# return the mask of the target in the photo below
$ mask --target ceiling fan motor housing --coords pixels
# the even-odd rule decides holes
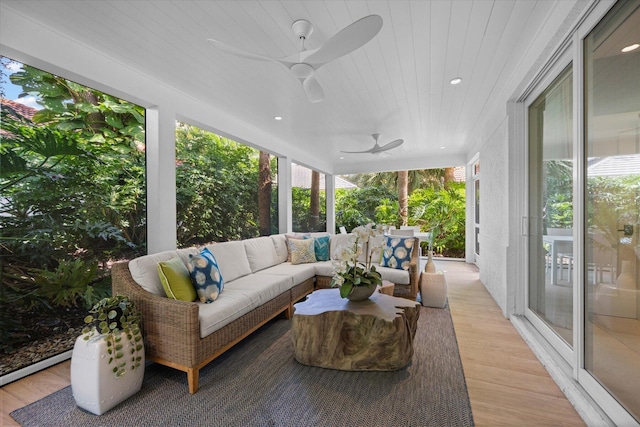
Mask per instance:
[[[302,19],[294,21],[292,25],[292,29],[295,35],[300,39],[307,39],[313,31],[313,25],[309,21]]]

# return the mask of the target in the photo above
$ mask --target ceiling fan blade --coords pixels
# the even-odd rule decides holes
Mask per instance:
[[[385,151],[390,150],[399,146],[403,143],[403,140],[402,139],[398,139],[396,140],[382,146],[381,145],[377,151],[377,152],[381,152]]]
[[[296,62],[293,62],[287,58],[275,58],[255,53],[242,50],[214,39],[206,39],[210,42],[219,50],[232,55],[245,58],[256,60],[275,62],[281,64],[289,69]]]
[[[369,41],[379,32],[383,25],[383,21],[381,17],[377,15],[369,15],[358,20],[341,30],[331,38],[321,47],[305,59],[305,62],[311,65],[316,69],[321,65],[345,55],[357,49],[365,44]]]
[[[364,153],[371,153],[375,152],[373,151],[374,149],[373,148],[368,150],[362,151],[340,151],[343,153],[355,154]]]
[[[304,79],[302,84],[305,92],[309,101],[313,103],[319,102],[323,100],[325,96],[323,90],[318,82],[313,75],[311,75]]]
[[[256,60],[269,61],[277,61],[276,59],[262,55],[250,52],[245,51],[232,46],[226,44],[217,40],[211,39],[206,39],[210,42],[218,49],[224,52],[237,56]]]

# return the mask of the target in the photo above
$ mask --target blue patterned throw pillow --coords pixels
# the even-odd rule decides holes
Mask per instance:
[[[330,236],[324,236],[314,237],[314,249],[316,261],[326,261],[330,259]],[[310,239],[310,236],[304,236],[304,239]]]
[[[189,255],[189,261],[188,268],[191,279],[196,291],[197,299],[203,303],[210,303],[216,300],[223,289],[224,283],[216,260],[213,254],[206,248],[201,251],[199,255]]]
[[[381,266],[386,267],[405,270],[408,270],[410,265],[412,252],[415,238],[412,237],[386,236],[383,246],[383,250]]]

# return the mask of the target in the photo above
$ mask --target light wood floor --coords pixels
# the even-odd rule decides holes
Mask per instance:
[[[477,426],[570,426],[585,425],[574,409],[550,377],[509,321],[504,318],[499,308],[479,280],[475,266],[459,262],[437,262],[437,268],[447,275],[449,300],[473,412],[474,420]],[[46,370],[0,388],[1,419],[0,426],[17,426],[9,414],[13,410],[26,405],[70,384],[69,373],[69,360]]]

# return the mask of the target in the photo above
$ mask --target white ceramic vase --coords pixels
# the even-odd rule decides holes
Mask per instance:
[[[79,407],[97,415],[100,415],[117,405],[140,390],[143,381],[145,362],[144,347],[137,353],[141,357],[140,366],[134,369],[130,369],[130,356],[134,343],[127,338],[126,333],[121,331],[123,359],[127,364],[126,371],[122,376],[116,377],[113,371],[116,362],[108,363],[107,343],[102,335],[96,335],[88,340],[84,340],[84,335],[79,336],[76,340],[72,354],[70,374],[72,391],[76,403]]]
[[[436,268],[435,263],[433,260],[433,251],[429,249],[428,254],[428,258],[424,271],[426,273],[436,273]]]

